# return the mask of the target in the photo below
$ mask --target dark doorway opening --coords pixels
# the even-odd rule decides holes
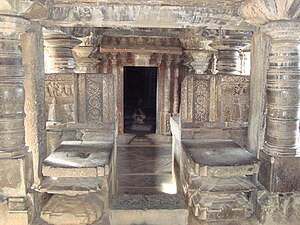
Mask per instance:
[[[157,67],[124,67],[124,129],[125,133],[145,134],[150,133],[155,133],[156,129],[156,111],[157,79]]]

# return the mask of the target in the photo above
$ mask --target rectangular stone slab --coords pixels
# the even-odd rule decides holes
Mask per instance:
[[[210,192],[227,193],[248,192],[253,191],[257,188],[256,187],[249,178],[245,177],[231,177],[227,178],[205,177],[199,177],[199,178],[192,180],[191,184],[188,189],[191,191],[196,190],[198,190],[202,192]]]
[[[60,177],[90,177],[105,176],[105,168],[110,164],[110,160],[113,149],[113,145],[108,142],[91,142],[69,141],[65,141],[49,156],[45,160],[43,164],[43,176]]]
[[[54,179],[50,177],[46,177],[42,182],[40,190],[41,192],[45,192],[55,194],[63,194],[73,196],[78,195],[87,194],[91,192],[95,192],[101,189],[104,181],[104,179],[100,177],[94,178],[85,178],[87,177],[79,178],[60,178]]]
[[[260,164],[258,159],[253,156],[247,151],[239,146],[231,140],[224,140],[212,139],[210,140],[184,141],[182,144],[182,164],[186,167],[193,173],[197,176],[208,176],[221,177],[225,176],[229,177],[231,176],[252,175],[258,173]]]

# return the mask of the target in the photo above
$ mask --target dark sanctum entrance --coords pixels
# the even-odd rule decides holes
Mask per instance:
[[[157,67],[124,67],[124,129],[125,133],[144,133],[142,134],[151,133],[155,133],[156,129],[156,117],[157,109],[156,111],[157,77]]]

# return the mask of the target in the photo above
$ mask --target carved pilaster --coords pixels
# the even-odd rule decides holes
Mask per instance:
[[[174,62],[174,95],[173,110],[173,114],[178,114],[179,112],[179,71],[180,61],[180,57],[178,56],[176,56]]]
[[[108,57],[107,53],[101,53],[102,70],[103,73],[108,73]]]
[[[63,33],[53,32],[49,31],[44,33],[44,43],[45,65],[45,74],[54,73],[73,73],[75,68],[75,63],[74,58],[72,52],[72,48],[81,43],[81,41],[73,37],[66,35]]]
[[[165,82],[165,104],[164,111],[166,112],[170,112],[170,99],[171,79],[171,63],[172,61],[171,56],[167,55],[166,58],[166,65]]]

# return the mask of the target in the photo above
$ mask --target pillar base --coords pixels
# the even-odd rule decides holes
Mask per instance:
[[[300,157],[291,157],[293,156],[283,157],[271,156],[262,150],[260,153],[261,167],[259,175],[259,180],[265,187],[268,191],[273,192],[282,192],[280,193],[289,192],[293,192],[300,191]]]

